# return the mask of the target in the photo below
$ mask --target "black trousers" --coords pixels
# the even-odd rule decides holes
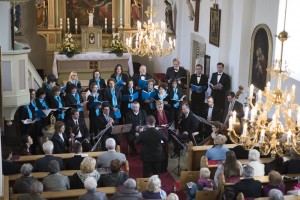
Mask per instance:
[[[180,135],[174,136],[173,134],[172,139],[174,146],[174,153],[176,154],[180,154],[180,152],[183,148],[179,142],[177,141],[178,140],[182,143],[183,143],[190,139],[189,135],[183,134],[178,134]],[[175,137],[178,139],[176,140],[175,138],[173,137]]]
[[[136,137],[133,133],[129,133],[128,132],[127,137],[128,144],[132,152],[137,152],[135,145],[135,141]]]
[[[160,175],[161,167],[161,162],[143,162],[143,177],[146,178],[151,176],[152,175]]]

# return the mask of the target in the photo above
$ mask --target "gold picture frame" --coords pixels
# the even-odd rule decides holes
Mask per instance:
[[[220,38],[220,34],[221,16],[221,10],[219,9],[217,4],[214,4],[214,6],[210,8],[210,21],[209,38],[209,43],[218,47],[219,47]]]
[[[252,34],[251,41],[250,55],[249,76],[249,85],[253,84],[255,86],[256,90],[260,90],[259,89],[263,91],[266,84],[270,79],[270,75],[267,71],[268,66],[271,66],[272,61],[273,43],[273,39],[271,31],[269,27],[265,24],[260,24],[255,27],[255,28]]]

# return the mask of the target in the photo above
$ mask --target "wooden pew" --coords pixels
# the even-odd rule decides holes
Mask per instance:
[[[9,200],[9,177],[7,176],[2,176],[2,188],[3,196],[0,196],[0,200]]]
[[[79,196],[87,192],[86,191],[85,189],[71,189],[73,190],[57,191],[47,191],[43,192],[41,196],[46,199],[60,199],[58,200],[65,199],[78,199]],[[97,188],[97,191],[106,193],[107,196],[109,196],[113,195],[116,191],[117,190],[116,187],[99,187],[101,188]],[[16,200],[17,198],[20,194],[12,194],[11,196],[11,200]]]
[[[213,145],[199,146],[193,146],[189,144],[188,150],[188,171],[192,171],[199,170],[200,168],[200,161],[201,157],[205,155],[206,151],[211,148],[212,148]],[[234,147],[238,145],[234,144],[225,144],[224,147],[226,147],[230,149],[234,148]]]
[[[141,192],[146,191],[147,189],[148,182],[149,178],[136,178],[136,180],[137,190]]]
[[[292,195],[284,195],[284,200],[300,200],[300,196]],[[261,197],[259,198],[255,198],[255,200],[268,200],[268,197]]]
[[[217,199],[218,195],[218,191],[216,190],[202,190],[200,191],[196,191],[196,193],[195,200],[206,200],[204,199],[210,200]]]
[[[199,171],[181,171],[180,176],[180,190],[182,191],[187,189],[188,188],[187,185],[188,182],[192,182],[197,183],[198,179],[200,178],[200,174]]]

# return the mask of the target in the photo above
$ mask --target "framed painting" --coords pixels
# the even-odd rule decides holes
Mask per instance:
[[[266,24],[258,24],[260,25],[256,26],[252,34],[251,43],[250,56],[249,79],[249,85],[253,84],[254,85],[256,89],[264,90],[266,83],[270,78],[267,72],[267,67],[271,65],[272,59],[273,45],[273,41],[271,32],[269,28]]]
[[[209,43],[218,47],[219,47],[220,34],[221,16],[221,10],[217,8],[219,7],[217,6],[213,6],[215,7],[210,8],[210,21],[209,38]]]
[[[66,0],[66,18],[70,18],[70,27],[71,33],[75,33],[75,18],[77,18],[78,22],[78,32],[80,32],[80,26],[83,25],[88,25],[89,23],[89,17],[88,12],[94,12],[94,19],[93,24],[102,26],[104,29],[105,25],[105,18],[107,18],[107,22],[108,32],[112,32],[111,28],[112,26],[112,0],[99,1],[91,0]]]
[[[210,61],[211,57],[209,55],[205,55],[204,58],[204,73],[208,78],[210,75]]]

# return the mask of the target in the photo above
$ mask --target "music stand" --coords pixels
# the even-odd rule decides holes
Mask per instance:
[[[132,128],[132,124],[124,124],[122,125],[116,125],[112,127],[112,129],[111,134],[113,135],[120,134],[128,132],[130,132]]]
[[[180,164],[180,160],[181,154],[179,153],[177,165],[171,172],[178,176],[180,176],[181,169]],[[186,146],[179,141],[177,137],[172,134],[171,135],[171,136],[174,140],[177,143],[184,149],[186,149]],[[177,170],[177,174],[176,172]]]

